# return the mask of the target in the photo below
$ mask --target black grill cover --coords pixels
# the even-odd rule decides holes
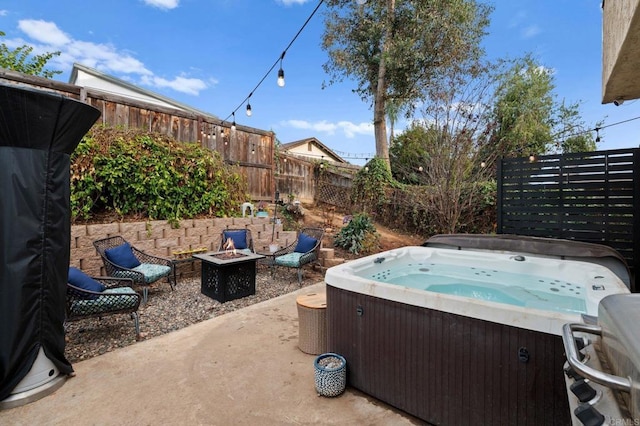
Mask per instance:
[[[65,343],[64,339],[65,299],[70,253],[70,154],[100,115],[99,111],[91,106],[53,93],[10,84],[0,84],[0,400],[5,399],[22,379],[29,373],[40,347],[62,373],[69,374],[74,370],[64,355]]]

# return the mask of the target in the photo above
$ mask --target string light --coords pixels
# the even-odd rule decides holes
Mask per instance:
[[[595,128],[596,133],[596,137],[595,142],[598,143],[602,140],[601,139],[599,133],[600,128],[598,127]]]
[[[235,111],[232,113],[233,119],[231,127],[231,130],[234,131],[236,130],[235,113]]]
[[[232,113],[227,116],[224,121],[228,120],[240,108],[247,102],[247,114],[248,116],[251,109],[248,101],[251,96],[261,85],[278,64],[280,65],[278,72],[278,78],[277,82],[280,87],[284,86],[284,71],[282,68],[282,61],[286,53],[319,9],[324,2],[324,0],[320,0],[315,8],[281,54],[246,98],[234,109]]]
[[[278,87],[285,87],[284,71],[282,67],[282,61],[286,52],[287,51],[283,51],[281,56],[280,59],[280,68],[278,72],[277,83]]]
[[[250,97],[251,99],[252,93],[250,93],[247,99],[246,114],[247,116],[251,117],[252,115],[252,110],[251,106],[249,102]]]

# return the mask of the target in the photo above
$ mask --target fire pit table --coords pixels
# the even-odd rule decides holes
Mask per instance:
[[[263,255],[228,251],[219,251],[193,255],[193,257],[201,260],[201,292],[205,295],[214,299],[222,303],[255,294],[256,261],[263,258]]]

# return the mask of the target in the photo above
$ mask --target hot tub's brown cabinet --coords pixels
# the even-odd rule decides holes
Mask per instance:
[[[439,311],[413,306],[341,289],[327,285],[328,350],[343,355],[348,363],[347,381],[349,385],[429,423],[441,425],[516,425],[571,424],[563,371],[564,360],[562,337]]]

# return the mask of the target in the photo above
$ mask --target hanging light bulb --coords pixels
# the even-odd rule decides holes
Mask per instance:
[[[247,116],[250,117],[252,116],[252,109],[250,103],[250,99],[253,93],[252,91],[248,96],[247,98],[246,113]]]
[[[280,58],[280,67],[278,73],[277,83],[279,87],[283,87],[285,86],[284,73],[282,66],[282,62],[285,55],[286,51],[283,51]]]
[[[232,113],[233,119],[231,127],[231,130],[234,131],[236,130],[235,113],[235,112]]]
[[[278,74],[277,83],[279,87],[283,87],[285,86],[284,73],[283,69],[281,67],[278,72]]]
[[[423,167],[421,166],[419,166],[418,169],[419,172],[422,172],[423,171]]]
[[[596,137],[595,142],[598,143],[602,140],[601,139],[599,133],[599,127],[598,127],[594,130],[596,130]]]
[[[481,168],[485,168],[486,166],[486,162],[484,161],[483,160],[480,164]]]
[[[535,157],[532,153],[529,157],[529,161],[532,162],[536,161],[535,160]]]
[[[251,154],[255,154],[255,144],[252,144],[252,147]]]

